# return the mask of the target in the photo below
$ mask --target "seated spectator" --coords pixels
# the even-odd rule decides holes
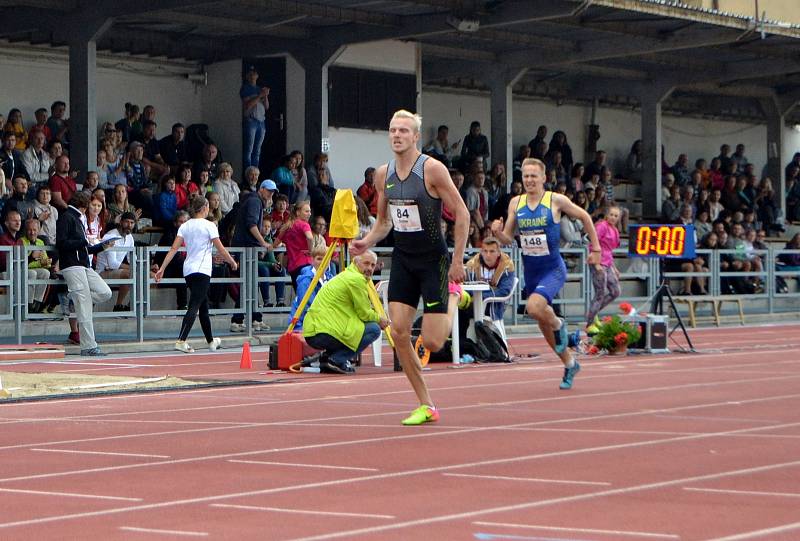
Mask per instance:
[[[336,189],[328,183],[328,174],[327,169],[322,168],[317,171],[317,177],[318,181],[316,185],[309,188],[311,207],[315,216],[323,216],[328,223],[330,220],[335,199]]]
[[[217,179],[219,168],[222,164],[219,158],[219,154],[217,146],[214,144],[208,144],[203,147],[201,160],[194,164],[193,178],[200,179],[200,174],[203,170],[208,172],[208,182],[213,185]]]
[[[215,192],[219,193],[220,197],[220,209],[224,215],[228,214],[239,199],[240,190],[238,185],[232,179],[233,173],[233,169],[229,163],[225,162],[218,166],[218,177],[213,186]]]
[[[709,216],[708,211],[704,210],[699,210],[696,218],[694,222],[695,231],[698,238],[703,238],[712,231],[712,225],[709,220]]]
[[[98,171],[88,171],[85,176],[84,182],[83,182],[81,190],[86,192],[90,196],[96,189],[100,187],[99,176]]]
[[[328,244],[326,239],[327,231],[327,222],[324,216],[317,216],[313,218],[312,237],[312,249],[319,248],[327,249]]]
[[[41,131],[45,137],[45,147],[51,138],[51,135],[47,126],[48,113],[46,108],[39,108],[35,110],[34,114],[36,121],[34,125],[30,129],[28,133],[28,138],[29,144],[32,140],[33,131]],[[0,120],[0,127],[2,127],[2,123]]]
[[[594,175],[600,176],[602,168],[606,166],[607,153],[602,150],[598,150],[595,154],[594,160],[585,167],[583,178],[584,183],[591,180]]]
[[[14,134],[16,139],[15,149],[22,153],[28,147],[28,138],[22,118],[22,114],[20,110],[16,108],[10,110],[7,121],[3,127],[3,131],[7,133],[10,132]]]
[[[725,180],[725,185],[721,193],[721,197],[720,201],[725,210],[732,212],[739,210],[741,206],[741,200],[738,195],[737,190],[737,184],[736,177],[732,176],[728,176]]]
[[[173,223],[165,230],[158,242],[158,246],[165,247],[171,247],[175,240],[177,232],[181,225],[188,221],[190,217],[186,211],[177,211],[175,215]],[[186,251],[178,251],[167,266],[164,273],[164,277],[169,278],[183,278],[183,265],[186,255]],[[176,293],[176,308],[180,311],[185,311],[187,307],[187,286],[182,280],[180,283],[161,284],[157,287],[174,288]],[[151,272],[157,272],[167,253],[166,251],[160,251],[153,254],[151,260]]]
[[[261,260],[267,265],[270,278],[284,278],[287,274],[282,263],[282,254],[279,256],[275,254],[274,249],[271,249],[260,255]],[[276,280],[272,282],[275,292],[275,303],[270,302],[268,296],[263,298],[265,305],[280,308],[285,307],[285,282]],[[275,230],[269,217],[265,214],[262,224],[263,235],[266,242],[274,248],[276,244],[273,232]],[[267,282],[267,288],[271,285]]]
[[[529,141],[528,145],[531,150],[531,155],[538,159],[543,160],[545,155],[547,151],[547,146],[546,137],[548,131],[546,125],[540,125],[537,129],[536,136]],[[543,143],[545,144],[545,149],[544,153],[540,156],[533,155],[537,152],[537,148]]]
[[[18,176],[28,179],[29,175],[22,160],[22,152],[16,149],[16,135],[12,132],[4,132],[2,135],[2,149],[0,149],[0,165],[7,179],[12,179]]]
[[[109,213],[109,223],[116,225],[120,220],[122,214],[127,213],[133,213],[137,222],[142,212],[129,203],[128,198],[128,191],[124,185],[118,184],[114,188],[111,202],[107,206]]]
[[[374,183],[375,167],[368,167],[364,173],[364,182],[357,190],[356,195],[367,205],[370,215],[377,216],[377,205],[378,195]]]
[[[759,184],[758,191],[754,201],[757,209],[758,218],[761,223],[763,228],[769,231],[783,232],[785,229],[779,219],[781,210],[778,198],[773,189],[772,181],[769,177],[765,177]]]
[[[103,233],[105,224],[104,205],[103,201],[94,196],[89,196],[90,198],[85,214],[85,235],[90,247],[99,243]]]
[[[467,245],[469,248],[473,248],[477,249],[481,247],[482,241],[481,228],[477,226],[474,220],[471,220],[469,225],[468,232]]]
[[[698,159],[695,163],[695,168],[692,172],[692,182],[695,186],[696,189],[703,189],[710,192],[713,189],[711,179],[706,160],[702,159]]]
[[[507,190],[507,181],[505,165],[501,163],[496,163],[492,168],[488,177],[488,186],[485,186],[488,194],[489,204],[487,209],[491,209],[502,196],[506,194]]]
[[[291,323],[292,317],[295,316],[301,300],[302,300],[309,288],[312,280],[323,261],[326,254],[326,249],[317,247],[313,249],[311,254],[312,258],[312,264],[303,268],[297,279],[296,295],[293,301],[289,312],[287,324]],[[327,268],[320,278],[309,298],[303,312],[298,317],[295,329],[299,331],[303,330],[303,324],[305,316],[315,297],[323,285],[333,278],[334,274]]]
[[[369,233],[376,222],[376,218],[370,214],[366,204],[360,197],[356,197],[357,216],[359,227],[358,239],[364,238]]]
[[[470,213],[471,219],[480,230],[488,222],[489,203],[489,195],[487,191],[484,187],[485,179],[485,174],[481,171],[477,171],[471,177],[471,181],[470,185],[466,190],[466,195],[465,199],[467,208]]]
[[[25,234],[20,237],[18,244],[25,246],[34,246],[40,248],[27,252],[27,264],[28,280],[46,280],[50,278],[50,270],[52,266],[52,261],[45,250],[45,241],[39,237],[40,223],[36,218],[25,220]],[[28,312],[33,313],[41,313],[45,305],[44,301],[49,284],[32,284],[28,286]]]
[[[29,175],[31,183],[31,188],[35,190],[40,186],[48,183],[50,175],[50,169],[53,165],[49,155],[44,148],[46,141],[45,134],[40,130],[33,130],[30,134],[30,146],[22,154],[22,162]]]
[[[797,253],[781,253],[778,258],[778,261],[781,266],[778,270],[791,271],[800,271],[800,233],[796,233],[785,245],[784,250],[794,250],[799,252]]]
[[[545,159],[552,161],[552,157],[557,151],[561,156],[561,162],[566,172],[569,173],[573,166],[574,162],[572,150],[567,141],[567,137],[564,131],[558,130],[552,136]]]
[[[170,167],[171,173],[177,175],[179,166],[190,163],[188,152],[185,140],[185,128],[183,124],[179,123],[174,123],[171,129],[171,134],[163,138],[159,141],[159,151],[164,163]]]
[[[308,168],[308,185],[309,195],[311,194],[311,190],[319,184],[319,170],[323,168],[326,172],[329,187],[334,187],[334,180],[328,165],[328,154],[324,153],[319,153],[314,156],[313,159],[312,167]]]
[[[154,186],[149,177],[149,171],[144,161],[144,147],[140,142],[135,141],[130,144],[126,159],[126,171],[129,189],[129,199],[137,208],[141,208],[144,216],[157,219],[154,197]]]
[[[287,196],[288,200],[292,200],[294,196],[294,176],[292,172],[294,165],[294,160],[291,155],[286,155],[281,158],[280,165],[272,172],[271,179],[277,184],[279,192]]]
[[[15,176],[12,182],[12,192],[10,197],[6,200],[2,210],[3,222],[7,213],[16,209],[19,213],[24,221],[32,216],[32,212],[33,202],[27,199],[28,187],[27,180],[21,176]]]
[[[513,162],[512,179],[515,181],[522,181],[522,176],[521,165],[523,161],[531,156],[531,148],[527,145],[521,145],[517,154]]]
[[[36,198],[32,205],[32,211],[33,217],[39,220],[41,224],[41,234],[48,245],[55,245],[56,241],[56,225],[58,217],[58,210],[50,204],[51,195],[48,185],[42,185],[37,189]]]
[[[509,256],[501,250],[501,246],[495,237],[489,236],[482,239],[481,251],[470,259],[465,265],[468,279],[488,282],[491,290],[483,293],[484,297],[504,297],[511,292],[515,276],[515,267]],[[492,320],[501,320],[505,311],[505,303],[496,302],[486,305],[486,312]],[[470,315],[473,310],[469,310]]]
[[[283,194],[275,194],[274,199],[271,214],[270,212],[269,218],[272,226],[272,230],[276,231],[281,229],[285,223],[287,223],[292,219],[289,210],[289,198]]]
[[[380,337],[381,331],[389,325],[388,319],[382,317],[373,309],[368,294],[367,283],[371,278],[378,259],[374,252],[368,251],[363,254],[355,257],[349,267],[328,282],[317,294],[305,317],[303,335],[310,346],[325,351],[326,359],[320,363],[323,369],[346,374],[356,372],[351,361],[373,342]]]
[[[0,237],[0,246],[12,246],[16,245],[19,239],[22,220],[20,213],[16,210],[9,210],[7,213],[3,222],[4,226],[4,230]],[[0,253],[0,275],[4,280],[9,278],[7,271],[10,265],[9,261],[12,254],[4,254]]]
[[[220,207],[221,200],[219,194],[216,192],[207,192],[206,197],[209,202],[209,211],[207,219],[213,222],[219,227],[221,220],[222,222],[223,216]]]
[[[500,198],[495,204],[490,211],[490,220],[501,218],[505,221],[507,218],[508,209],[511,198],[516,196],[522,194],[524,190],[522,182],[514,180],[510,185],[509,192],[504,194]],[[455,221],[454,217],[450,220],[451,224]]]
[[[260,170],[254,166],[248,166],[244,172],[244,178],[240,185],[240,193],[248,192],[251,193],[257,193],[259,186],[259,182]]]
[[[309,196],[308,188],[309,182],[307,172],[305,167],[303,154],[299,150],[295,150],[290,153],[290,156],[294,159],[292,172],[294,177],[295,191],[294,189],[294,201],[290,201],[290,205],[298,201],[308,200]]]
[[[735,146],[736,147],[735,151],[731,157],[732,162],[736,165],[736,172],[739,174],[744,174],[746,167],[750,164],[744,153],[745,151],[745,145],[740,143]]]
[[[53,140],[48,143],[46,147],[51,160],[51,162],[55,163],[55,160],[60,156],[65,154],[63,146],[60,141]]]
[[[607,196],[607,192],[599,185],[597,189],[593,190],[594,197],[590,202],[587,211],[595,221],[599,219],[603,216],[608,205]]]
[[[710,168],[708,172],[708,175],[710,179],[712,189],[718,189],[722,190],[725,185],[725,178],[722,169],[721,162],[719,158],[713,158],[710,164]]]
[[[488,163],[488,159],[490,152],[488,140],[481,132],[481,125],[477,120],[470,123],[470,131],[463,139],[461,154],[460,154],[462,162],[471,163],[477,157],[481,157],[484,163]]]
[[[195,194],[199,193],[199,188],[192,180],[192,169],[187,165],[180,165],[178,169],[175,188],[178,209],[183,210],[187,210],[191,197]]]
[[[451,145],[448,140],[449,128],[445,124],[438,127],[436,137],[432,140],[424,147],[423,151],[445,164],[448,168],[453,165],[453,161],[457,156],[457,148],[461,141],[460,139]],[[366,199],[362,197],[368,205],[370,204]]]
[[[722,144],[720,148],[720,155],[717,157],[720,161],[720,167],[724,174],[730,174],[730,166],[734,163],[730,155],[730,145],[726,144]]]
[[[725,209],[721,202],[722,191],[718,189],[714,189],[711,193],[709,197],[709,210],[710,212],[709,217],[712,222],[713,223]]]
[[[125,169],[125,163],[124,154],[122,155],[117,152],[114,140],[106,139],[101,142],[101,147],[105,155],[105,173],[107,189],[112,189],[119,184],[127,187],[128,183],[127,175]]]
[[[643,165],[642,158],[642,140],[636,140],[632,146],[626,161],[625,178],[641,184],[642,178]]]
[[[140,106],[129,103],[125,103],[125,112],[124,117],[115,123],[115,127],[120,133],[123,141],[127,142],[131,140],[131,134],[134,124],[139,124],[140,114]]]
[[[136,223],[136,217],[133,213],[125,212],[120,216],[119,225],[105,234],[102,240],[116,239],[114,250],[106,250],[97,255],[96,269],[99,275],[107,279],[131,279],[131,266],[128,257],[135,245],[132,233]],[[117,297],[113,312],[130,312],[130,306],[127,302],[130,285],[118,285]]]
[[[151,120],[146,120],[142,123],[143,129],[142,137],[139,140],[142,144],[144,148],[143,160],[150,172],[151,178],[157,180],[161,180],[170,173],[170,168],[165,162],[160,153],[159,143],[156,137],[156,123]]]
[[[711,210],[711,203],[709,198],[710,192],[704,189],[697,189],[696,187],[695,192],[697,194],[697,198],[694,203],[695,211],[695,216],[702,211],[706,211],[710,218]]]
[[[686,186],[690,182],[691,178],[690,172],[688,168],[688,156],[685,154],[680,154],[676,162],[671,169],[677,184],[682,187]]]
[[[162,181],[160,193],[156,196],[158,201],[157,205],[158,213],[158,223],[163,227],[169,227],[169,224],[174,221],[175,215],[178,210],[177,201],[177,194],[175,188],[175,178],[168,177]]]
[[[575,193],[581,192],[585,189],[582,177],[584,173],[584,167],[582,163],[578,162],[572,167],[571,174],[571,178],[567,180],[567,185],[568,191],[572,191]],[[520,181],[521,183],[521,176]]]
[[[198,194],[205,194],[213,192],[213,186],[210,181],[209,171],[205,170],[201,170],[198,174],[194,169],[193,172],[193,181],[198,187]]]

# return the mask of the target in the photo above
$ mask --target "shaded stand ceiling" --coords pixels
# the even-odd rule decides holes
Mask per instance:
[[[68,46],[77,28],[94,27],[105,29],[97,40],[97,52],[158,59],[183,59],[201,65],[229,59],[287,52],[326,50],[342,45],[385,39],[411,40],[421,43],[424,85],[477,91],[488,89],[487,78],[497,73],[514,73],[514,93],[566,102],[597,99],[611,106],[637,107],[642,90],[653,84],[676,88],[663,107],[665,113],[756,122],[766,122],[765,100],[785,106],[800,101],[800,27],[698,9],[665,0],[326,0],[304,1],[276,0],[230,0],[222,2],[190,0],[0,0],[3,21],[0,37],[10,43]],[[800,123],[800,109],[787,115],[788,123]]]

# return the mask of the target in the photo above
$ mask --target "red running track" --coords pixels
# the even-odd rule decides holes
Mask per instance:
[[[543,362],[433,370],[426,375],[443,415],[440,423],[406,428],[398,423],[415,404],[404,375],[387,371],[355,376],[301,378],[282,384],[1,405],[0,539],[199,539],[582,540],[800,540],[800,357],[796,326],[695,331],[692,337],[702,354],[587,359],[572,391],[557,390],[561,370],[552,355],[542,355]]]

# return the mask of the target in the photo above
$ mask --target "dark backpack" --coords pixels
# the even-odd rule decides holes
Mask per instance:
[[[486,362],[503,362],[505,363],[512,362],[508,354],[507,346],[501,335],[497,329],[491,322],[485,321],[477,321],[475,324],[476,341],[479,348],[486,350],[484,357],[476,356],[478,360]]]

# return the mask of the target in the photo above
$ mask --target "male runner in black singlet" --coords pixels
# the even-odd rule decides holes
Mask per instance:
[[[462,282],[464,278],[463,260],[469,224],[469,213],[444,164],[420,153],[417,147],[420,137],[421,117],[404,110],[395,112],[390,123],[389,136],[395,159],[377,169],[374,180],[378,196],[378,218],[372,229],[363,239],[352,241],[350,250],[353,255],[359,255],[380,241],[394,228],[395,247],[393,251],[388,296],[390,317],[397,356],[420,402],[419,406],[402,424],[415,425],[436,421],[439,417],[422,376],[422,368],[417,354],[411,343],[411,329],[421,295],[424,307],[422,333],[424,348],[439,352],[450,333],[452,323],[448,317],[448,282]],[[442,203],[455,214],[455,245],[452,263],[440,228]]]

